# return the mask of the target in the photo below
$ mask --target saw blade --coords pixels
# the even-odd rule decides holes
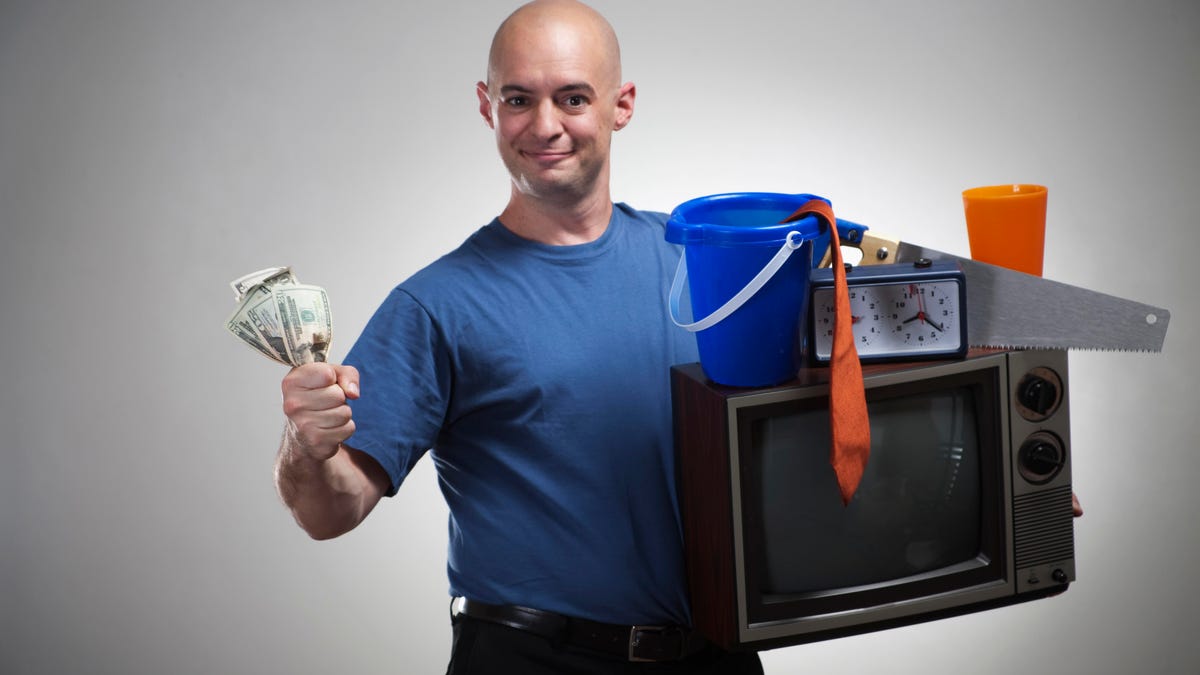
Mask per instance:
[[[960,264],[966,277],[968,338],[970,345],[984,347],[1111,350],[1158,352],[1162,350],[1171,314],[1165,309],[976,261],[906,242],[897,242],[894,257],[864,250],[864,262],[911,262],[923,257],[932,260],[952,259]]]

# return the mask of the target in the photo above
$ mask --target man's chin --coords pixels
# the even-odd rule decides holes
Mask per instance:
[[[576,166],[560,166],[548,169],[542,168],[535,170],[529,166],[509,167],[514,185],[519,192],[527,197],[558,204],[570,204],[586,198],[593,192],[601,172],[594,170],[585,170]]]
[[[515,181],[522,192],[531,196],[544,197],[562,196],[578,194],[586,192],[585,186],[586,182],[577,172],[566,171],[561,169],[554,169],[534,172],[525,172]]]
[[[561,204],[572,203],[579,200],[587,194],[587,190],[577,183],[568,181],[557,182],[538,180],[539,181],[522,180],[515,183],[522,194],[540,201]]]

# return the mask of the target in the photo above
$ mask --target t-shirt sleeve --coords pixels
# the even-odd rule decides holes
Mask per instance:
[[[356,367],[360,374],[360,398],[349,402],[356,430],[344,444],[371,455],[387,472],[392,482],[387,496],[394,495],[405,478],[422,455],[435,444],[446,415],[451,380],[448,349],[436,323],[426,310],[405,290],[397,287],[388,297],[369,321],[343,363]]]

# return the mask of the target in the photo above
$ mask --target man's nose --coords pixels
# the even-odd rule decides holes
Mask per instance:
[[[550,139],[562,134],[563,128],[560,117],[560,112],[552,99],[545,99],[540,102],[535,111],[533,129],[538,138]]]

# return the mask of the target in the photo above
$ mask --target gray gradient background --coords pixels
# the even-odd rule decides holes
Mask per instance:
[[[0,397],[0,673],[442,673],[449,646],[444,575],[445,510],[428,461],[355,532],[333,542],[310,542],[276,500],[270,470],[281,423],[278,384],[285,370],[251,353],[221,328],[233,305],[227,280],[260,267],[290,263],[303,280],[328,287],[338,323],[333,356],[340,358],[389,288],[494,216],[507,198],[506,176],[478,113],[472,86],[483,74],[487,41],[511,3],[54,1],[0,3],[0,295],[3,337]],[[833,198],[840,215],[918,242],[966,254],[959,190],[969,186],[1019,180],[1050,186],[1046,276],[1170,308],[1174,314],[1164,354],[1072,353],[1075,482],[1088,513],[1076,526],[1079,581],[1061,598],[941,622],[764,654],[768,672],[1195,672],[1200,663],[1196,633],[1198,472],[1196,206],[1200,182],[1200,8],[1195,2],[1035,2],[807,3],[598,2],[622,36],[627,78],[640,85],[634,122],[615,139],[614,197],[664,211],[691,197],[730,190],[809,191]]]

